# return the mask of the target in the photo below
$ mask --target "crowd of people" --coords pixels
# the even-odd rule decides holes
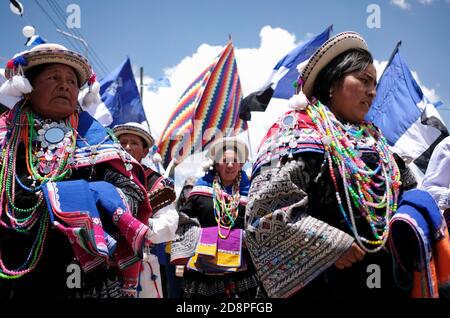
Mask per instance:
[[[282,115],[271,127],[262,141],[250,176],[242,169],[249,157],[248,145],[234,136],[215,139],[207,149],[209,164],[202,178],[187,178],[177,198],[174,181],[143,163],[155,141],[145,126],[132,122],[105,129],[78,104],[80,87],[94,85],[95,77],[88,61],[81,55],[56,44],[43,44],[16,55],[7,63],[5,91],[20,91],[23,98],[0,118],[1,171],[0,176],[0,298],[46,297],[53,298],[95,298],[99,297],[166,298],[367,298],[446,297],[450,296],[450,241],[448,231],[450,200],[450,137],[443,140],[435,149],[423,182],[419,188],[414,175],[400,156],[392,152],[381,131],[364,119],[376,94],[377,75],[372,56],[364,39],[356,32],[343,32],[326,41],[299,70],[296,93],[290,100],[291,110]]]

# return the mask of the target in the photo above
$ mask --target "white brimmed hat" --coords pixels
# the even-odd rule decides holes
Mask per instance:
[[[360,34],[350,31],[346,31],[338,34],[326,41],[311,57],[304,68],[301,73],[302,85],[303,92],[309,99],[311,97],[315,81],[318,75],[322,69],[336,57],[342,53],[351,49],[361,48],[368,51],[368,47],[365,41]]]
[[[213,142],[213,143],[209,148],[206,156],[214,162],[218,162],[216,161],[219,160],[219,156],[222,156],[223,152],[227,150],[232,150],[236,149],[238,156],[238,162],[244,164],[248,160],[249,154],[249,150],[247,144],[235,137],[225,137]]]
[[[154,139],[153,138],[144,125],[141,124],[136,122],[127,122],[129,123],[117,125],[113,128],[113,132],[118,139],[120,135],[125,134],[131,134],[136,135],[142,138],[146,143],[148,148],[152,147],[154,143]]]
[[[28,51],[25,51],[15,55],[7,64],[5,70],[5,76],[8,80],[21,71],[25,73],[32,68],[44,64],[57,63],[66,65],[71,67],[75,70],[79,83],[79,87],[82,87],[93,75],[92,69],[87,59],[78,53],[72,51],[61,45],[52,43],[48,43],[44,44],[41,44],[34,47]]]

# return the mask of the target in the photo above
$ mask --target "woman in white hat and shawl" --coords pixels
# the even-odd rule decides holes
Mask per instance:
[[[180,223],[177,232],[177,239],[172,242],[171,253],[171,263],[177,265],[185,265],[186,269],[184,273],[184,298],[251,298],[255,296],[258,282],[254,268],[243,241],[244,218],[249,184],[249,180],[242,168],[248,157],[248,150],[247,145],[236,138],[220,138],[214,142],[208,151],[209,164],[206,175],[198,180],[190,193],[186,203],[180,208]]]

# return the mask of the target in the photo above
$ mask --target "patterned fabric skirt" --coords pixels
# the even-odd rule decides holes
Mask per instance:
[[[94,283],[86,284],[85,289],[73,295],[77,298],[123,298],[122,290],[121,289],[121,285],[116,275],[112,273],[108,273],[109,271],[105,269],[100,272],[99,271],[89,274],[93,276],[97,276],[98,281]],[[86,283],[86,276],[85,281]]]
[[[245,299],[255,298],[257,289],[259,282],[256,273],[253,271],[248,271],[233,273],[229,273],[221,275],[207,275],[191,270],[187,270],[184,275],[184,281],[185,285],[183,298],[247,298]]]

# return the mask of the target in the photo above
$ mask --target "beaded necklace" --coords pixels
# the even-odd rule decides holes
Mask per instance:
[[[327,161],[331,177],[334,185],[336,198],[341,212],[347,224],[354,234],[356,241],[366,252],[375,253],[384,247],[388,238],[389,230],[389,221],[397,209],[400,184],[400,174],[395,160],[388,147],[386,140],[379,130],[370,123],[364,122],[357,128],[346,126],[339,121],[329,109],[318,101],[315,105],[309,104],[306,110],[316,127],[325,149],[325,159],[322,166],[326,166]],[[376,151],[379,157],[376,168],[372,169],[360,158],[360,152],[357,148],[357,140],[362,139]],[[368,223],[375,239],[371,240],[361,236],[358,232],[356,225],[352,203],[360,214]],[[333,167],[333,162],[341,177],[346,201],[349,213],[345,211]],[[383,215],[378,215],[375,209],[384,209]],[[365,245],[376,246],[371,249]],[[384,193],[378,196],[380,192]]]
[[[22,233],[30,233],[38,225],[37,234],[27,257],[22,265],[14,269],[8,269],[4,263],[0,252],[0,278],[9,279],[19,278],[33,270],[41,259],[49,224],[49,216],[41,189],[46,183],[61,180],[70,172],[77,138],[76,128],[78,124],[78,114],[74,113],[65,120],[58,123],[36,118],[32,110],[26,107],[24,102],[14,113],[11,131],[7,136],[2,151],[0,177],[0,226]],[[29,174],[28,179],[32,180],[32,187],[25,186],[16,173],[19,144],[25,145],[26,168]],[[29,208],[20,208],[15,205],[16,184],[26,191],[37,194],[37,203]]]
[[[220,178],[217,172],[213,182],[213,194],[214,214],[216,221],[218,225],[218,234],[222,239],[226,239],[229,235],[233,226],[238,215],[238,210],[240,199],[239,187],[241,178],[241,174],[240,173],[233,184],[232,189],[232,195],[227,194],[225,190],[222,188]],[[222,228],[227,230],[226,235],[222,234]]]

